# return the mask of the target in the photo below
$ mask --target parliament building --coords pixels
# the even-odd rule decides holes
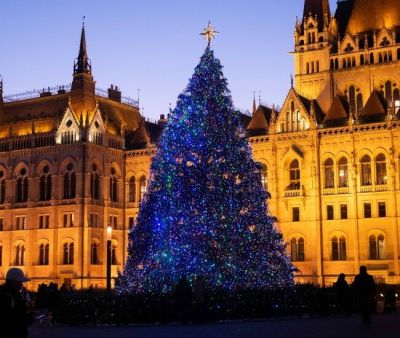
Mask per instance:
[[[351,281],[361,265],[365,265],[378,282],[400,283],[399,249],[400,193],[400,2],[396,0],[339,0],[335,13],[331,12],[328,0],[305,0],[303,16],[296,21],[294,32],[294,79],[281,108],[253,104],[252,118],[243,118],[255,159],[262,164],[262,184],[270,192],[269,207],[287,244],[288,253],[297,269],[296,282],[331,285],[343,271]],[[85,32],[83,28],[71,85],[15,95],[5,96],[0,84],[0,281],[10,267],[19,266],[31,280],[27,287],[35,290],[40,283],[54,282],[82,288],[106,286],[106,255],[107,227],[112,226],[111,243],[112,276],[123,267],[127,253],[129,229],[134,226],[140,202],[146,192],[150,163],[166,120],[162,115],[157,123],[147,122],[140,114],[137,101],[123,97],[119,88],[113,85],[106,91],[96,88],[87,51]]]

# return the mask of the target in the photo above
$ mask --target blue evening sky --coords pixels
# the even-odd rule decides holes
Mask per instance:
[[[261,91],[262,101],[271,104],[281,105],[290,86],[290,74],[293,68],[292,56],[287,53],[293,49],[293,34],[295,18],[302,15],[304,0],[204,0],[200,1],[176,0],[0,0],[0,73],[4,79],[5,95],[71,82],[73,62],[78,52],[82,15],[86,16],[86,26],[88,53],[92,61],[93,73],[98,87],[106,89],[112,83],[118,85],[126,96],[137,97],[137,88],[141,89],[141,104],[147,117],[158,118],[159,114],[167,112],[170,101],[174,107],[178,95],[185,87],[207,43],[198,35],[210,20],[220,33],[212,44],[216,56],[221,59],[236,108],[251,110],[253,91]],[[335,1],[331,1],[331,10],[336,8]]]

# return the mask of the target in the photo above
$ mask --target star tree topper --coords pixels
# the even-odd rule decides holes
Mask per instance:
[[[210,20],[208,24],[208,25],[200,35],[203,35],[204,37],[208,42],[208,46],[210,46],[211,40],[215,38],[215,35],[219,33],[219,32],[215,30],[215,28],[211,25]]]

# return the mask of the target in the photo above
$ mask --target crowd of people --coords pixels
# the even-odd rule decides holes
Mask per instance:
[[[364,326],[371,327],[371,314],[375,309],[377,298],[377,287],[372,276],[368,274],[365,266],[360,266],[360,272],[350,286],[347,282],[345,274],[340,274],[333,288],[329,289],[322,289],[309,286],[309,293],[304,285],[291,290],[273,290],[269,292],[258,293],[247,291],[240,294],[214,293],[207,292],[204,279],[200,277],[190,283],[186,278],[182,278],[177,284],[173,294],[167,295],[132,297],[120,298],[116,295],[91,289],[84,291],[77,291],[64,285],[59,288],[56,283],[40,284],[36,293],[28,293],[22,285],[28,281],[21,269],[12,268],[7,272],[5,284],[0,286],[0,326],[1,338],[27,338],[29,325],[55,325],[59,322],[66,324],[82,324],[68,319],[67,314],[81,319],[85,318],[90,322],[91,316],[113,318],[116,323],[127,323],[117,314],[127,313],[126,320],[151,320],[152,315],[155,321],[166,322],[176,320],[185,323],[192,321],[202,323],[217,319],[215,313],[233,316],[231,319],[247,316],[263,314],[267,316],[276,314],[285,315],[296,313],[294,309],[307,308],[310,313],[318,307],[323,308],[328,304],[335,314],[344,315],[351,314],[356,310],[360,315]],[[396,311],[397,294],[392,289],[388,289],[385,296],[390,309]],[[266,308],[273,309],[274,313],[265,311]],[[143,313],[151,317],[143,318]],[[173,315],[170,314],[172,308]]]

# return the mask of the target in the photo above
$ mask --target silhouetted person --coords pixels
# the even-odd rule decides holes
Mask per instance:
[[[207,320],[207,309],[206,292],[206,288],[205,281],[203,277],[204,276],[197,276],[194,286],[194,294],[195,316],[195,321],[201,323],[205,323]]]
[[[27,305],[22,293],[22,289],[23,283],[29,281],[24,275],[21,269],[17,268],[10,268],[6,275],[6,283],[0,286],[0,336],[3,338],[28,338],[28,326],[31,324],[32,318],[27,312]]]
[[[353,285],[356,299],[356,303],[360,312],[362,316],[362,321],[363,325],[370,327],[371,325],[371,313],[373,310],[374,305],[375,287],[375,283],[373,277],[367,273],[367,269],[364,265],[360,267],[360,272],[355,278]]]
[[[184,276],[178,283],[175,290],[175,295],[178,318],[184,323],[187,323],[192,309],[193,299],[193,292],[191,286]]]
[[[341,273],[338,277],[337,281],[335,284],[336,298],[336,302],[337,308],[339,313],[343,314],[348,313],[349,309],[349,286],[345,278],[345,274]]]

